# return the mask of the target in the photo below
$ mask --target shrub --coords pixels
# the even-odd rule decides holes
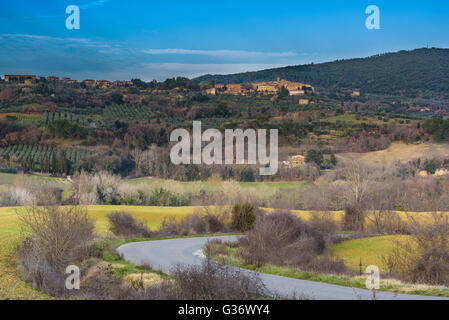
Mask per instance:
[[[343,262],[333,258],[317,258],[320,254],[325,253],[327,247],[334,235],[335,229],[325,223],[317,218],[315,222],[306,223],[288,211],[276,211],[270,214],[260,214],[252,230],[248,232],[246,237],[239,239],[237,254],[243,259],[246,264],[261,266],[265,264],[295,266],[314,271],[321,271],[320,265],[326,270],[334,268],[335,272],[340,272],[344,267]]]
[[[190,214],[180,220],[179,224],[178,233],[181,235],[185,236],[191,234],[205,234],[207,230],[207,226],[205,221],[204,221],[200,215],[196,214]]]
[[[87,210],[77,207],[67,207],[49,206],[47,207],[32,207],[25,209],[24,213],[19,214],[19,218],[27,235],[18,248],[18,255],[19,265],[26,279],[30,281],[38,288],[48,293],[59,295],[64,293],[64,273],[67,266],[81,262],[89,253],[91,249],[91,241],[93,237],[94,224],[88,215]]]
[[[173,273],[174,279],[174,291],[176,299],[189,300],[250,300],[261,299],[266,292],[263,282],[254,273],[247,273],[238,269],[206,260],[201,266],[180,266],[176,267]]]
[[[134,218],[132,214],[124,212],[112,212],[107,215],[110,227],[110,231],[117,236],[126,238],[141,237],[147,238],[151,237],[151,233],[144,221],[139,221]]]
[[[367,216],[368,221],[370,222],[367,227],[367,231],[371,233],[382,234],[410,234],[411,230],[409,224],[401,218],[397,212],[386,210],[375,210]]]
[[[345,213],[343,222],[343,226],[344,230],[351,231],[363,231],[364,229],[365,215],[365,211],[362,207],[362,206],[358,204],[353,204],[355,205],[348,205],[345,209]]]
[[[244,205],[235,204],[232,209],[232,221],[231,223],[232,229],[240,231],[246,231],[252,228],[256,220],[256,214],[254,206],[249,203],[242,204]]]
[[[228,231],[227,223],[228,217],[227,209],[220,207],[206,207],[192,214],[190,214],[180,219],[176,219],[175,217],[165,217],[160,227],[156,232],[158,236],[166,236],[183,235],[200,234],[224,232]]]
[[[411,226],[412,233],[408,240],[397,241],[394,246],[393,251],[389,256],[384,257],[384,261],[390,273],[397,275],[403,279],[415,283],[424,283],[432,285],[449,285],[449,220],[446,214],[434,214],[433,221],[428,225],[420,225],[417,221],[412,221]]]

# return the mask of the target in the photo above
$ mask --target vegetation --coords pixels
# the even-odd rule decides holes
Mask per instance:
[[[421,91],[432,91],[442,93],[449,92],[447,73],[449,67],[448,62],[449,50],[436,48],[428,49],[423,48],[411,51],[402,51],[395,53],[387,53],[361,59],[340,60],[333,62],[317,64],[295,66],[229,75],[219,76],[208,75],[194,79],[199,82],[232,83],[239,83],[263,81],[273,81],[278,77],[292,81],[300,81],[313,84],[320,87],[329,88],[336,86],[342,88],[358,88],[365,92],[375,93],[392,94],[406,93],[414,96]]]

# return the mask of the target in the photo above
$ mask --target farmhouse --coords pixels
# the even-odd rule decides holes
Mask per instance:
[[[36,76],[34,75],[5,75],[5,82],[17,83],[21,83],[30,84],[35,82],[36,78]]]
[[[213,88],[206,89],[206,94],[212,95],[216,95],[216,91],[215,87]]]
[[[106,89],[110,87],[112,83],[110,81],[106,80],[98,80],[96,83],[99,88]]]
[[[258,86],[257,84],[257,89],[255,89],[259,92],[270,94],[274,94],[278,92],[278,88],[277,87],[273,85],[263,84],[259,84]]]
[[[241,93],[242,89],[241,85],[239,84],[230,84],[226,85],[226,93],[233,94],[233,95],[237,95]]]
[[[87,80],[83,80],[83,83],[90,86],[95,86],[95,80],[89,79],[85,79]]]
[[[297,155],[290,157],[289,162],[291,163],[291,167],[300,167],[304,165],[305,163],[305,157],[301,155]]]
[[[304,90],[289,90],[289,92],[290,96],[303,95],[305,94]]]

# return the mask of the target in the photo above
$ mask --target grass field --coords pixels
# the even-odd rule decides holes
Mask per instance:
[[[208,181],[204,182],[182,182],[171,180],[167,180],[155,178],[139,178],[135,179],[125,179],[124,181],[131,184],[135,185],[142,184],[152,185],[157,184],[166,184],[177,183],[183,186],[187,191],[194,185],[200,184],[202,186],[206,189],[213,189],[217,184],[217,182]],[[279,182],[238,182],[238,185],[243,188],[254,188],[258,190],[265,188],[272,189],[295,189],[304,187],[308,183],[304,181],[281,181]]]
[[[419,158],[423,159],[442,158],[449,158],[449,144],[435,143],[406,144],[401,142],[391,144],[391,145],[388,149],[379,151],[360,153],[345,153],[336,155],[338,160],[348,160],[352,159],[359,160],[367,164],[384,167],[393,165],[396,161],[406,162],[411,160],[415,160]]]
[[[396,235],[390,235],[388,236],[384,236],[351,240],[342,242],[337,244],[332,247],[332,252],[337,256],[342,258],[347,266],[352,270],[359,271],[359,265],[362,260],[362,270],[364,271],[368,265],[375,265],[379,267],[382,272],[386,272],[382,257],[390,254],[393,248],[393,244],[397,241],[405,240],[408,236]]]
[[[49,177],[45,176],[36,175],[24,174],[23,176],[27,178],[31,179],[32,182],[41,183],[57,183],[62,185],[60,186],[65,186],[69,184],[69,183],[66,179],[62,178]],[[22,175],[17,174],[5,173],[0,173],[0,185],[9,185],[13,184],[15,180],[19,178]]]
[[[344,115],[340,115],[332,117],[326,118],[325,120],[333,123],[337,122],[337,120],[342,122],[345,121],[347,122],[360,124],[361,123],[373,124],[392,123],[398,123],[402,120],[404,123],[408,120],[404,118],[395,118],[389,119],[389,121],[384,123],[383,119],[379,120],[377,116],[359,116],[358,120],[356,114],[342,114]],[[410,120],[411,125],[412,124],[416,124],[417,120]]]

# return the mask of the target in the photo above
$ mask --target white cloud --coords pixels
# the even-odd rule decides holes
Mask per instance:
[[[147,49],[143,51],[148,54],[156,55],[157,54],[162,55],[166,54],[183,55],[197,55],[210,56],[220,58],[234,59],[237,58],[245,58],[268,57],[293,57],[298,55],[293,52],[263,52],[253,51],[231,50],[201,50],[179,49]]]
[[[147,81],[155,79],[160,80],[173,77],[182,76],[192,78],[207,74],[230,74],[244,72],[255,71],[286,66],[285,64],[251,64],[247,63],[223,64],[200,64],[178,63],[149,63],[142,65],[142,69],[138,71],[139,77]]]
[[[80,6],[81,9],[87,9],[94,6],[99,6],[111,1],[112,0],[96,0],[98,1],[94,1],[87,4],[83,5]]]

